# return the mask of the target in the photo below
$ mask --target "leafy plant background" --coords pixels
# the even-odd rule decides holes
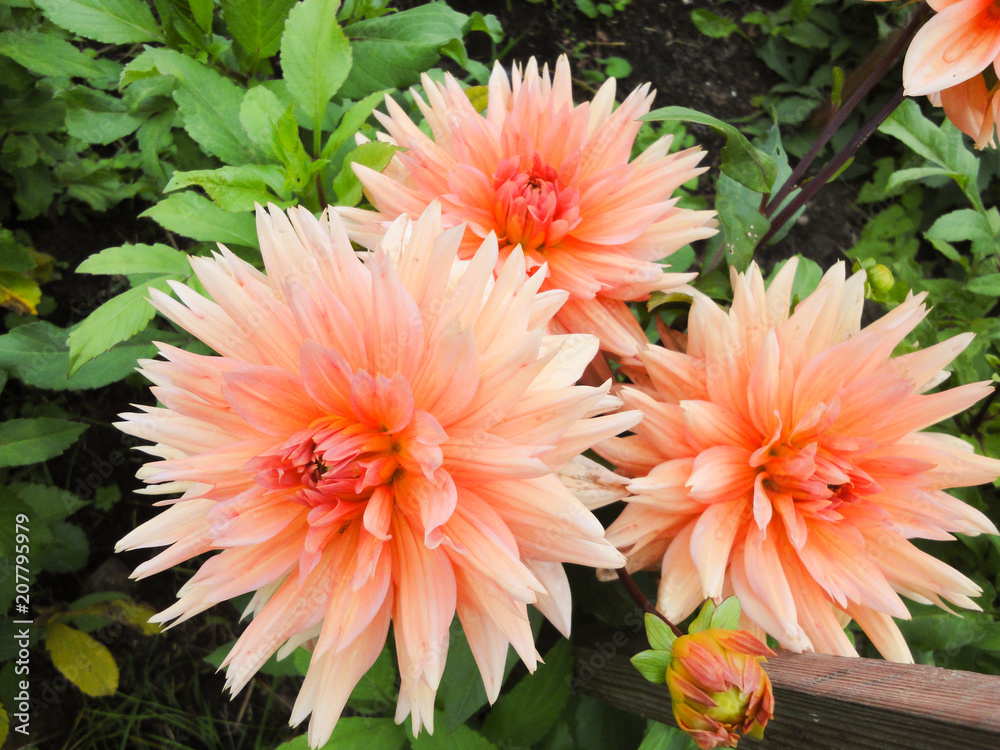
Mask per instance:
[[[152,513],[148,500],[136,495],[134,441],[110,427],[118,410],[151,397],[133,369],[136,359],[155,354],[154,339],[192,348],[201,346],[156,318],[144,297],[173,279],[191,282],[186,255],[211,253],[217,242],[258,263],[252,204],[357,205],[364,199],[349,164],[384,167],[394,149],[374,140],[371,113],[387,91],[413,106],[403,91],[425,71],[438,78],[445,68],[472,86],[484,84],[492,62],[570,54],[581,100],[609,75],[619,76],[619,96],[650,78],[661,91],[655,112],[636,149],[668,129],[684,146],[702,142],[715,169],[684,190],[686,205],[718,208],[723,232],[714,240],[671,257],[674,267],[699,269],[701,290],[725,300],[729,265],[745,268],[751,257],[768,270],[792,255],[801,256],[795,296],[808,295],[829,263],[839,259],[871,271],[869,318],[915,291],[929,291],[934,310],[907,346],[926,346],[968,329],[977,339],[954,365],[953,383],[997,379],[1000,299],[996,152],[980,153],[924,102],[906,101],[860,154],[771,245],[754,249],[768,221],[755,207],[785,179],[822,127],[823,110],[865,59],[912,11],[851,0],[695,0],[683,14],[645,0],[535,0],[424,2],[285,0],[0,0],[0,301],[6,310],[0,344],[0,510],[0,604],[9,612],[14,597],[15,516],[30,517],[32,629],[33,741],[38,747],[306,748],[285,722],[308,655],[271,663],[232,703],[221,693],[222,677],[213,672],[237,633],[241,602],[226,604],[163,635],[144,620],[167,605],[193,566],[138,584],[126,578],[141,556],[112,557],[113,542]],[[572,691],[572,647],[538,619],[534,622],[545,664],[530,676],[510,657],[505,691],[491,709],[458,627],[438,701],[437,732],[415,738],[392,722],[397,682],[390,646],[355,691],[329,748],[687,748],[687,737]],[[994,537],[925,546],[983,586],[982,611],[959,618],[918,604],[903,629],[919,662],[1000,674],[1000,546]],[[621,590],[573,570],[577,633],[634,636],[642,621]],[[988,455],[1000,456],[999,408],[993,398],[944,426]],[[0,622],[0,700],[10,714],[15,689],[13,624]],[[898,66],[850,118],[826,154],[839,147],[898,85]],[[964,500],[1000,519],[998,493],[990,487],[957,491]],[[684,313],[668,304],[639,314],[652,330],[654,314],[671,322]],[[746,178],[747,158],[767,161],[762,178]],[[875,656],[857,632],[861,653]]]

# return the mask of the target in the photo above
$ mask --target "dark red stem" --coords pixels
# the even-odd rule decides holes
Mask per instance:
[[[679,637],[685,634],[678,627],[671,622],[649,601],[624,567],[615,570],[619,579],[635,603],[646,612],[656,616],[669,626],[674,634]]]
[[[896,38],[891,47],[878,61],[862,82],[841,105],[812,146],[797,165],[790,176],[776,193],[768,200],[766,208],[762,212],[768,219],[779,208],[783,200],[790,194],[822,149],[834,135],[858,103],[882,77],[909,43],[927,16],[927,7],[916,12],[900,36]]]

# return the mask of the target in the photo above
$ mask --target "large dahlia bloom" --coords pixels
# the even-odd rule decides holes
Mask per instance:
[[[431,201],[441,201],[446,226],[467,225],[461,250],[465,258],[492,232],[499,238],[501,261],[518,245],[532,267],[548,264],[543,288],[568,290],[570,299],[554,316],[562,330],[597,334],[605,350],[631,356],[646,339],[624,302],[648,299],[649,293],[685,284],[694,274],[665,273],[659,261],[689,242],[715,234],[714,212],[679,209],[672,194],[682,184],[701,173],[702,151],[694,147],[668,156],[672,135],[660,139],[629,163],[633,141],[653,99],[648,83],[636,90],[615,110],[615,79],[608,79],[592,101],[574,106],[568,58],[562,56],[551,79],[546,66],[540,74],[533,58],[523,71],[515,66],[509,79],[498,63],[490,78],[485,113],[477,112],[463,89],[450,76],[440,85],[423,76],[426,101],[414,90],[414,97],[432,132],[426,136],[391,98],[386,99],[389,116],[376,113],[392,142],[402,147],[382,174],[358,165],[354,167],[378,213],[339,208],[353,239],[372,247],[386,222],[404,213],[418,216]]]
[[[166,510],[125,537],[118,549],[170,545],[134,573],[142,578],[204,553],[215,552],[180,590],[177,602],[154,619],[179,622],[231,597],[256,590],[249,608],[255,615],[226,660],[230,690],[238,692],[275,650],[281,657],[302,644],[312,650],[311,662],[290,719],[296,724],[312,713],[308,739],[314,747],[328,739],[352,689],[381,651],[392,621],[401,678],[396,720],[412,715],[414,732],[433,725],[434,696],[445,665],[451,620],[458,614],[492,700],[498,695],[509,643],[532,670],[538,660],[525,608],[534,603],[563,633],[569,629],[570,597],[562,562],[618,567],[625,561],[605,539],[602,527],[552,472],[595,442],[634,425],[639,414],[594,416],[621,406],[606,390],[574,385],[598,347],[592,336],[546,336],[543,330],[566,294],[538,291],[544,272],[528,275],[521,252],[510,253],[494,282],[497,242],[489,236],[470,260],[455,262],[463,229],[441,233],[440,214],[433,205],[418,222],[395,221],[381,248],[359,260],[335,214],[317,220],[305,209],[258,211],[258,227],[267,276],[226,251],[190,263],[213,302],[183,284],[172,285],[181,301],[153,292],[157,310],[219,353],[208,357],[161,344],[162,359],[140,363],[161,405],[125,415],[122,430],[157,444],[145,449],[158,458],[139,471],[152,493],[184,493]]]
[[[921,295],[913,296],[870,326],[860,328],[865,276],[859,273],[846,280],[842,263],[829,270],[817,289],[788,314],[795,263],[787,263],[766,290],[756,265],[744,275],[733,274],[734,301],[728,313],[703,296],[695,297],[685,352],[651,346],[639,353],[646,372],[620,394],[627,406],[645,412],[633,435],[604,441],[597,450],[631,477],[629,503],[608,531],[608,539],[627,553],[630,569],[662,568],[657,607],[674,622],[685,618],[705,597],[739,596],[746,627],[769,633],[787,648],[850,655],[856,654],[842,627],[852,617],[886,658],[906,662],[911,656],[892,617],[909,617],[899,593],[916,601],[978,608],[971,598],[981,591],[972,581],[915,547],[908,538],[951,539],[951,533],[997,533],[985,515],[944,492],[945,488],[990,482],[1000,474],[1000,461],[976,455],[965,441],[923,429],[970,406],[992,390],[988,383],[969,384],[936,393],[926,393],[945,378],[942,369],[972,340],[967,333],[922,350],[893,358],[892,351],[926,314]]]

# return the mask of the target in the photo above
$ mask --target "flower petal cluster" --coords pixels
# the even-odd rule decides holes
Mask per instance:
[[[816,290],[789,312],[795,261],[785,264],[766,291],[759,268],[732,277],[734,299],[728,313],[704,296],[695,297],[684,351],[651,346],[638,354],[644,368],[620,394],[627,407],[643,410],[644,419],[631,436],[606,440],[596,450],[631,478],[629,502],[607,536],[627,554],[630,569],[662,568],[657,607],[674,623],[683,620],[703,599],[737,595],[743,607],[743,626],[772,635],[786,648],[849,655],[856,654],[842,627],[852,617],[887,659],[909,662],[910,653],[892,617],[909,617],[899,594],[920,602],[977,609],[978,585],[908,542],[910,538],[951,539],[951,533],[998,533],[985,515],[943,491],[993,481],[1000,473],[1000,461],[976,455],[965,441],[923,429],[965,409],[992,391],[985,381],[928,394],[948,374],[941,371],[972,339],[965,333],[928,348],[893,357],[893,351],[926,315],[922,295],[912,296],[873,324],[861,329],[865,274],[846,279],[843,263],[830,268]]]
[[[745,735],[760,739],[774,712],[774,698],[770,679],[760,664],[773,652],[757,638],[745,631],[711,628],[680,636],[672,643],[672,655],[666,670],[666,683],[671,695],[673,713],[679,727],[690,734],[700,748],[736,747],[740,738]]]
[[[916,34],[909,47],[904,61],[903,72],[904,92],[910,96],[928,95],[936,106],[942,106],[947,116],[957,127],[975,140],[977,149],[996,145],[995,129],[1000,113],[997,78],[1000,62],[1000,2],[996,0],[927,0],[936,13]]]
[[[382,174],[355,164],[355,169],[378,213],[346,208],[338,209],[355,240],[372,247],[386,222],[404,213],[418,216],[431,201],[441,201],[446,226],[466,225],[462,255],[471,254],[490,232],[498,236],[501,261],[519,245],[530,267],[546,265],[545,289],[566,289],[571,298],[553,317],[562,330],[597,334],[605,351],[631,356],[646,339],[624,302],[647,299],[651,292],[684,285],[694,274],[665,273],[659,262],[687,243],[715,234],[714,212],[678,208],[675,189],[705,170],[697,166],[704,154],[697,147],[668,155],[673,136],[662,137],[630,163],[631,149],[640,125],[637,119],[648,112],[653,99],[648,84],[637,89],[615,110],[615,79],[608,79],[592,101],[574,106],[569,64],[563,55],[551,76],[531,59],[523,71],[515,66],[510,76],[497,64],[490,78],[485,113],[478,112],[463,89],[449,75],[442,84],[423,76],[426,101],[415,90],[413,94],[432,134],[428,137],[390,97],[385,100],[389,115],[376,114],[392,142],[402,147]]]
[[[500,262],[496,240],[488,236],[468,261],[457,260],[463,229],[442,232],[440,212],[434,203],[418,221],[395,221],[377,250],[358,258],[335,212],[317,220],[305,209],[257,211],[266,276],[222,247],[213,258],[191,258],[192,267],[211,300],[182,284],[172,285],[178,299],[153,291],[156,309],[219,353],[208,357],[161,344],[162,359],[140,362],[161,405],[126,414],[120,429],[156,444],[144,449],[156,457],[139,472],[152,493],[183,493],[166,510],[124,537],[118,549],[168,546],[134,573],[142,578],[204,553],[213,553],[179,592],[178,601],[154,619],[181,622],[222,601],[252,591],[252,620],[226,659],[230,690],[239,691],[272,654],[286,655],[302,644],[313,654],[291,717],[293,725],[311,714],[308,742],[315,747],[328,739],[353,687],[378,657],[392,622],[401,679],[396,720],[411,714],[414,732],[433,727],[434,697],[447,656],[450,626],[457,611],[492,701],[499,692],[509,643],[531,670],[538,660],[525,606],[534,603],[563,633],[569,630],[570,594],[562,562],[618,567],[625,561],[605,539],[602,526],[562,485],[553,472],[594,442],[631,427],[640,416],[628,412],[599,416],[621,405],[604,387],[574,385],[597,350],[597,339],[584,335],[547,336],[544,329],[567,293],[539,291],[545,271],[528,274],[524,255],[516,249]]]

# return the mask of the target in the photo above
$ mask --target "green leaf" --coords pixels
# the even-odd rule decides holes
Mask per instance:
[[[693,750],[697,747],[689,735],[680,729],[650,720],[648,732],[637,750]]]
[[[5,55],[29,70],[41,76],[50,76],[58,78],[80,77],[87,78],[100,76],[103,72],[96,62],[67,41],[53,34],[30,30],[15,29],[0,32],[0,55]]]
[[[183,127],[202,150],[231,165],[240,165],[256,161],[257,151],[252,141],[239,124],[239,114],[243,96],[243,90],[221,74],[185,55],[170,49],[148,49],[141,58],[145,65],[153,64],[160,74],[173,76],[178,80],[173,96],[183,117]],[[137,75],[138,71],[131,65],[127,68]]]
[[[993,297],[1000,297],[1000,273],[990,273],[970,279],[966,287],[967,290],[975,294],[987,295]]]
[[[924,234],[925,238],[941,250],[939,243],[961,242],[968,240],[972,242],[971,249],[975,257],[988,257],[996,251],[1000,221],[996,209],[992,208],[988,214],[970,209],[960,209],[940,216]]]
[[[482,729],[482,735],[495,742],[518,746],[529,746],[542,739],[558,720],[570,697],[569,681],[573,662],[571,644],[566,640],[561,640],[545,654],[545,663],[540,665],[534,674],[525,675],[509,693],[501,696],[485,719]]]
[[[420,74],[435,64],[439,58],[439,50],[454,39],[460,40],[468,17],[453,10],[444,3],[430,3],[401,12],[356,22],[343,29],[353,44],[354,60],[350,73],[340,90],[341,96],[356,100],[382,89],[406,87],[419,81]]]
[[[119,676],[118,668],[108,648],[89,635],[57,621],[50,621],[44,635],[46,648],[51,656],[54,666],[71,682],[87,695],[95,697],[112,695],[117,691]]]
[[[167,230],[202,242],[217,242],[229,245],[239,245],[256,248],[258,244],[254,214],[248,212],[229,213],[214,205],[211,200],[193,192],[181,192],[167,197],[140,215],[151,218]]]
[[[19,482],[8,486],[26,506],[31,509],[32,520],[48,525],[64,519],[83,507],[86,503],[72,493],[53,486],[26,482]]]
[[[273,92],[263,86],[257,86],[248,90],[244,96],[240,109],[240,123],[251,139],[259,146],[269,151],[271,156],[277,157],[272,144],[275,137],[275,133],[278,122],[287,109]]]
[[[178,275],[166,275],[145,282],[105,302],[86,318],[68,337],[69,351],[70,377],[84,364],[118,343],[130,338],[145,328],[155,314],[155,310],[147,299],[151,288],[168,291],[167,280],[177,279]]]
[[[358,131],[377,106],[385,100],[386,90],[381,90],[370,94],[350,107],[343,115],[337,127],[330,136],[321,153],[321,158],[329,159],[342,145]]]
[[[707,599],[703,604],[698,614],[688,627],[688,633],[695,633],[703,631],[711,627],[711,621],[715,611],[716,607],[713,600]]]
[[[393,155],[398,149],[391,144],[378,141],[370,141],[359,146],[353,150],[345,157],[341,171],[334,180],[333,186],[336,193],[338,205],[353,206],[360,202],[363,191],[361,183],[351,167],[351,163],[358,163],[380,172],[387,166]]]
[[[69,366],[68,331],[44,321],[19,326],[0,338],[0,368],[5,368],[25,384],[50,390],[81,390],[103,387],[133,373],[137,358],[156,356],[157,347],[146,337],[140,337],[97,357],[76,371],[72,378],[67,377]]]
[[[349,717],[340,718],[329,741],[319,749],[324,750],[400,750],[408,743],[404,728],[388,718]],[[275,750],[310,750],[307,736],[303,735],[278,746]]]
[[[289,14],[280,45],[282,71],[290,93],[311,117],[312,128],[318,131],[321,127],[326,105],[345,81],[352,64],[352,47],[337,21],[336,13],[340,3],[329,0],[302,0]]]
[[[725,599],[715,610],[711,616],[710,624],[710,628],[719,628],[723,629],[734,630],[738,627],[741,614],[741,606],[738,598],[734,596],[730,596]]]
[[[500,750],[500,746],[494,744],[481,734],[465,725],[460,725],[449,731],[437,729],[433,735],[425,731],[411,740],[411,750]],[[504,748],[517,747],[510,745],[503,745]]]
[[[684,107],[672,106],[655,110],[640,118],[643,121],[673,121],[692,122],[706,125],[722,135],[726,138],[726,144],[721,153],[722,159],[721,171],[730,178],[758,193],[768,194],[774,182],[776,174],[776,165],[771,157],[757,149],[733,126],[709,115]]]
[[[120,275],[143,273],[172,274],[188,274],[191,270],[187,254],[163,244],[157,243],[153,245],[139,244],[126,244],[121,246],[108,248],[88,257],[76,270],[77,273]]]
[[[667,650],[671,648],[676,637],[669,625],[660,618],[651,613],[646,613],[644,619],[647,638],[652,648],[658,650]]]
[[[671,650],[645,650],[631,657],[631,663],[643,676],[646,680],[655,684],[663,684],[666,679],[666,670],[671,658]]]
[[[127,44],[162,40],[162,35],[147,3],[137,0],[35,0],[35,4],[43,10],[47,18],[60,27],[84,37],[107,44]]]
[[[691,11],[691,20],[699,31],[703,34],[711,38],[726,38],[735,32],[739,32],[739,27],[732,19],[720,17],[708,9],[700,8]]]
[[[719,248],[725,253],[728,264],[740,271],[746,271],[760,238],[765,235],[770,226],[770,221],[759,212],[759,199],[756,193],[722,173],[716,184],[717,193],[715,206],[718,213],[720,232],[709,240],[709,254],[717,252]]]
[[[278,51],[281,38],[289,12],[295,4],[295,0],[221,0],[222,15],[234,40],[255,60],[269,58]]]
[[[43,417],[34,419],[12,419],[0,424],[0,466],[19,466],[44,461],[62,453],[73,444],[86,429],[87,425],[60,419]]]
[[[84,86],[75,86],[60,93],[59,98],[66,102],[67,107],[65,123],[70,135],[90,143],[106,145],[132,134],[144,121],[146,116],[135,116],[128,113],[123,100]]]
[[[270,202],[280,202],[279,198],[267,190],[268,185],[276,192],[281,191],[284,180],[283,169],[277,165],[253,165],[234,167],[225,167],[213,170],[200,170],[185,172],[174,172],[163,192],[170,192],[194,185],[202,187],[222,210],[230,212],[252,211],[256,204],[265,205]]]
[[[919,155],[943,167],[947,175],[956,181],[974,207],[982,212],[983,208],[977,185],[979,165],[979,160],[966,146],[961,132],[946,119],[940,127],[923,115],[917,102],[911,99],[907,99],[880,125],[879,130],[898,139]],[[890,189],[894,181],[890,177]]]

